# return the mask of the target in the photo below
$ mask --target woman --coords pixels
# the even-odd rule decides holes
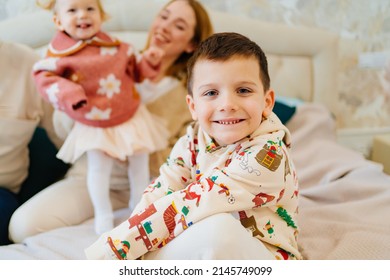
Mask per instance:
[[[172,147],[178,137],[182,135],[187,124],[191,119],[185,100],[186,90],[184,85],[186,76],[185,68],[187,61],[200,41],[212,34],[212,27],[207,12],[199,3],[193,0],[172,0],[162,9],[155,19],[150,30],[146,48],[154,45],[164,50],[165,54],[161,66],[161,74],[152,81],[140,85],[139,90],[150,111],[166,120],[171,135],[169,143]],[[87,191],[86,180],[85,158],[81,158],[68,173],[65,179],[54,184],[27,202],[15,212],[10,221],[10,238],[15,242],[20,243],[27,237],[56,228],[80,224],[93,216],[93,207]],[[112,174],[110,195],[114,209],[126,208],[128,204],[129,193],[126,167],[117,162]],[[151,160],[151,174],[155,176],[159,167],[164,161],[171,148],[170,146],[164,151],[153,154]]]
[[[169,142],[169,147],[162,151],[153,154],[150,159],[150,163],[151,175],[154,177],[158,175],[159,168],[169,154],[171,149],[179,137],[185,133],[185,129],[188,123],[192,120],[187,106],[185,100],[186,92],[186,65],[188,60],[199,43],[205,39],[213,33],[213,29],[208,14],[199,2],[192,0],[177,1],[173,0],[168,3],[160,12],[157,16],[151,27],[145,50],[151,46],[155,46],[162,49],[165,53],[162,63],[162,70],[159,75],[152,81],[147,80],[138,87],[140,93],[149,110],[166,121],[171,135]]]

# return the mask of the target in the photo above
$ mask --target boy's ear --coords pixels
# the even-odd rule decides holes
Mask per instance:
[[[196,121],[197,119],[196,111],[195,108],[195,104],[192,96],[188,95],[186,97],[187,104],[193,120]]]
[[[265,94],[264,99],[265,97],[265,107],[263,111],[263,116],[266,117],[270,116],[272,112],[275,102],[275,95],[273,90],[271,89],[269,89]]]
[[[58,30],[63,31],[64,31],[64,29],[62,25],[60,20],[57,15],[53,15],[53,21]]]

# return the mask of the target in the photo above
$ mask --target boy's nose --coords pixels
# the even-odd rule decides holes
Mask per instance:
[[[237,110],[238,106],[237,104],[238,104],[234,94],[228,93],[221,95],[220,104],[220,110],[225,111]]]

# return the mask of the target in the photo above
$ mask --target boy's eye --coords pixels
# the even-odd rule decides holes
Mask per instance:
[[[73,8],[69,8],[71,9],[68,9],[69,14],[70,13],[73,13],[77,10]]]
[[[210,90],[204,93],[206,94],[203,95],[208,96],[216,96],[218,94],[216,90]]]
[[[236,91],[240,94],[246,94],[251,92],[251,90],[247,88],[240,88]]]
[[[88,7],[88,9],[86,10],[90,11],[94,11],[96,9],[93,7]]]

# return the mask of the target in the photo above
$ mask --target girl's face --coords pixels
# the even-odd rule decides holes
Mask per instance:
[[[250,135],[258,128],[262,121],[262,116],[266,117],[271,114],[274,103],[274,93],[271,89],[264,93],[264,88],[260,76],[260,70],[258,62],[253,58],[233,57],[225,61],[214,61],[203,59],[198,60],[193,69],[194,72],[192,88],[193,96],[187,96],[187,102],[192,115],[193,119],[198,121],[203,130],[211,136],[220,145],[228,145],[236,142]]]
[[[54,22],[59,29],[66,32],[68,35],[77,40],[85,40],[91,38],[98,33],[101,27],[102,21],[102,16],[98,4],[97,0],[57,0],[55,8]]]
[[[151,31],[150,45],[161,48],[165,53],[165,57],[174,60],[184,52],[190,53],[195,49],[191,41],[193,37],[196,24],[195,14],[191,6],[185,1],[174,1],[161,11],[155,19],[151,27]]]

